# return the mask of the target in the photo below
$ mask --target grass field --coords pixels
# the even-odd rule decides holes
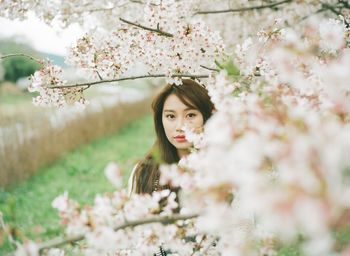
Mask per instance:
[[[46,239],[57,235],[61,232],[57,211],[51,208],[51,203],[54,198],[65,191],[69,192],[70,197],[83,204],[92,204],[95,194],[113,190],[113,188],[108,182],[104,175],[104,168],[109,161],[114,161],[118,163],[124,172],[124,184],[126,185],[129,174],[133,166],[146,152],[152,144],[154,140],[153,126],[151,117],[147,116],[128,125],[112,136],[102,138],[91,143],[80,147],[76,150],[67,154],[62,157],[52,165],[42,169],[39,173],[25,182],[7,190],[0,190],[0,209],[3,213],[5,222],[13,228],[16,235],[20,238],[27,237],[33,239]],[[5,238],[1,246],[1,235],[0,238],[0,255],[12,249]]]
[[[27,103],[27,102],[31,103],[32,97],[33,96],[28,93],[24,93],[15,95],[11,94],[0,94],[0,100],[1,104],[13,105],[25,102]]]

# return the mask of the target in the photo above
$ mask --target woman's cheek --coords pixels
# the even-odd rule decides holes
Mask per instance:
[[[199,133],[203,131],[203,119],[199,117],[198,118],[192,121],[189,126],[194,130],[194,131]]]
[[[163,124],[165,132],[166,135],[169,141],[173,140],[172,139],[173,128],[171,123],[169,121],[165,121]]]
[[[204,126],[202,125],[198,125],[198,126],[194,128],[194,132],[198,133],[202,133],[204,130]]]

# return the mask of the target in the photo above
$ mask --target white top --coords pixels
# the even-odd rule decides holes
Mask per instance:
[[[135,189],[135,183],[133,181],[136,169],[138,165],[138,162],[133,168],[133,169],[128,180],[128,190],[127,190],[128,192],[129,198],[134,191]]]

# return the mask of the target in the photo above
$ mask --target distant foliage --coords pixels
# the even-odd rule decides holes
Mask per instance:
[[[2,65],[4,70],[4,74],[3,79],[9,81],[16,82],[19,78],[29,76],[33,74],[34,74],[34,72],[40,68],[40,65],[34,61],[28,59],[28,58],[17,56],[19,57],[15,57],[4,60]]]
[[[3,67],[0,63],[0,83],[4,78],[4,72],[5,72]]]
[[[25,57],[14,57],[5,59],[1,61],[0,66],[0,81],[7,81],[16,82],[19,78],[29,76],[33,74],[37,70],[40,68],[39,64]],[[5,55],[13,53],[22,53],[37,57],[41,55],[36,52],[30,45],[22,43],[18,43],[15,38],[8,38],[10,39],[0,40],[0,51],[1,55]]]

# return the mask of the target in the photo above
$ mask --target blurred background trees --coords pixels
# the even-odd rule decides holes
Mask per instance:
[[[36,62],[28,58],[20,56],[15,57],[7,58],[1,62],[0,75],[0,87],[2,82],[6,81],[10,82],[15,83],[20,79],[31,75],[40,68],[40,65]],[[19,43],[16,38],[9,38],[0,40],[0,53],[3,55],[15,53],[21,53],[29,55],[39,59],[48,58],[58,65],[65,67],[64,58],[60,56],[53,54],[39,52],[32,48],[29,44],[23,43]]]
[[[10,81],[14,83],[20,78],[29,76],[35,72],[39,68],[39,64],[34,61],[22,56],[17,56],[10,58],[4,59],[2,62],[2,76],[0,76],[0,81]],[[40,55],[33,49],[27,45],[18,43],[13,39],[0,40],[0,52],[4,55],[12,53],[23,53],[39,57]]]

